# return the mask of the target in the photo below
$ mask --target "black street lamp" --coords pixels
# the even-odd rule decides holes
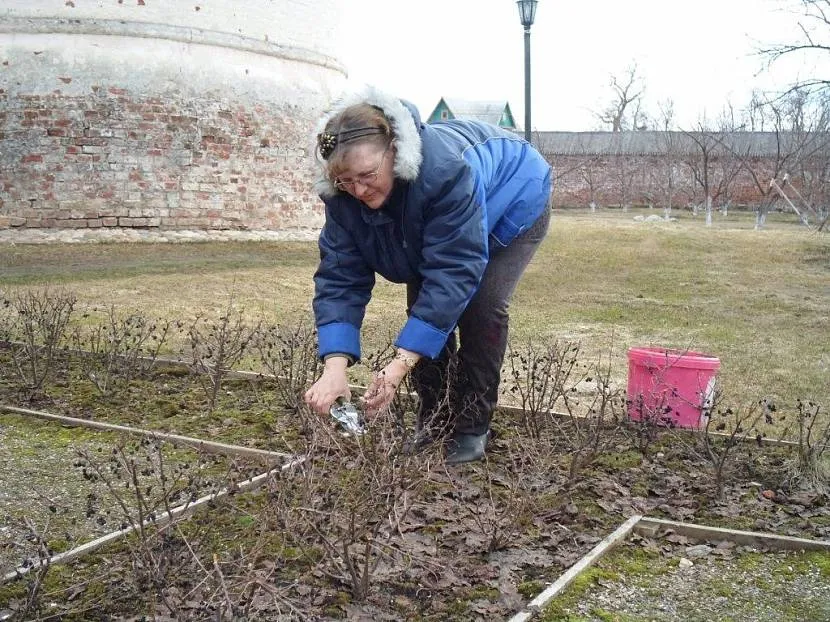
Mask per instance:
[[[516,4],[518,8],[521,23],[524,28],[524,46],[525,58],[524,62],[525,80],[525,138],[527,142],[531,143],[531,85],[530,62],[530,27],[534,23],[537,4],[537,0],[517,0]]]

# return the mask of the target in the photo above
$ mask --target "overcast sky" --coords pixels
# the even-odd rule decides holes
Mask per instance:
[[[611,99],[610,76],[622,76],[634,62],[645,86],[645,107],[656,114],[659,102],[672,98],[679,126],[691,127],[704,115],[715,118],[728,100],[739,109],[749,101],[752,88],[773,89],[822,70],[818,67],[784,62],[767,71],[755,51],[766,44],[795,41],[798,15],[792,11],[798,0],[539,0],[536,19],[531,31],[532,71],[532,126],[538,130],[581,130],[604,129],[595,116]],[[425,118],[441,97],[508,101],[520,127],[524,124],[523,32],[514,0],[350,0],[342,3],[344,13],[340,29],[343,60],[354,84],[370,83],[415,103]]]

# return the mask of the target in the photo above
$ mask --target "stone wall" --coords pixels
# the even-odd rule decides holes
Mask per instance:
[[[330,46],[337,13],[337,1],[279,0],[173,3],[150,0],[53,1],[13,0],[0,9],[0,227],[148,227],[168,229],[278,229],[318,226],[322,220],[321,204],[310,188],[310,146],[314,120],[342,85],[345,75]]]

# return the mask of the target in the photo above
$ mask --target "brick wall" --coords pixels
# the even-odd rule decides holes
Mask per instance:
[[[117,86],[100,85],[90,96],[34,95],[17,97],[12,103],[5,94],[0,94],[0,140],[4,146],[0,164],[0,227],[97,227],[240,228],[267,229],[314,225],[319,201],[311,191],[306,164],[307,121],[271,107],[238,104],[232,107],[206,100],[142,97]]]
[[[274,42],[275,25],[261,26],[264,10],[277,6],[295,9],[296,24],[285,31],[285,41],[298,46],[316,26],[310,2],[247,0],[195,9],[199,2],[187,6],[205,25],[241,31],[246,22],[260,39],[226,39],[224,34],[204,30],[198,43],[191,43],[175,23],[158,37],[150,36],[160,28],[135,22],[95,21],[123,8],[161,10],[159,2],[85,2],[78,21],[53,20],[34,9],[70,6],[70,2],[17,2],[0,20],[0,227],[154,227],[170,229],[276,229],[319,226],[323,207],[311,188],[311,134],[316,118],[342,84],[343,69],[320,53],[327,50],[308,35],[308,50],[298,48],[283,56],[284,45]],[[26,11],[35,13],[30,32],[10,32],[9,23],[19,30],[30,28],[28,19],[13,21]],[[320,29],[328,18],[320,17]]]
[[[694,203],[701,204],[705,202],[700,186],[695,183],[692,170],[687,162],[658,156],[572,156],[548,155],[547,159],[554,166],[556,173],[553,201],[555,205],[563,207],[585,207],[593,201],[597,206],[646,205],[665,207],[671,191],[673,207],[683,207]],[[731,205],[753,208],[768,202],[771,197],[767,185],[772,173],[773,163],[760,158],[754,158],[748,163],[761,181],[762,191],[747,170],[741,170],[733,174],[736,163],[714,160],[710,164],[711,188],[716,188],[724,175],[732,179],[716,202],[722,204],[729,201]]]

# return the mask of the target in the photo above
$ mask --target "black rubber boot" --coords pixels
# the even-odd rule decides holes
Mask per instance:
[[[483,459],[489,436],[489,431],[480,435],[472,434],[456,433],[447,441],[446,446],[445,460],[446,464],[452,465],[465,463]]]

